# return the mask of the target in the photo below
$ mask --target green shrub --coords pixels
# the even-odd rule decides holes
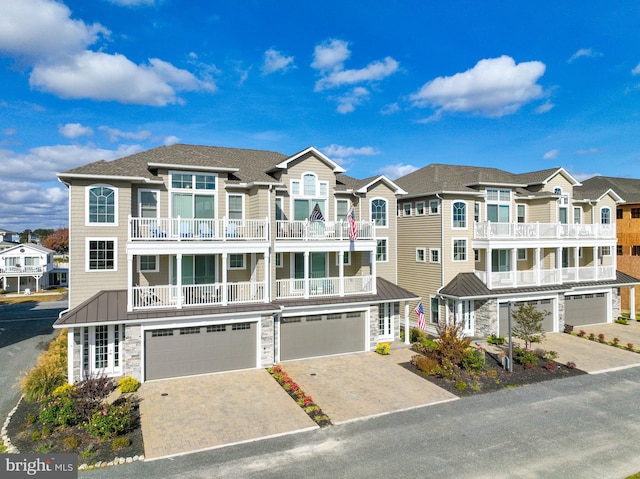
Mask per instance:
[[[436,347],[433,353],[443,366],[446,359],[456,365],[460,364],[465,355],[471,343],[471,338],[464,336],[462,332],[462,323],[437,324],[437,329],[438,337],[436,342]]]
[[[522,349],[517,347],[516,359],[519,363],[523,365],[525,368],[530,369],[538,365],[539,358],[535,353],[530,350]]]
[[[130,446],[131,445],[131,441],[129,438],[125,436],[120,436],[122,437],[117,437],[113,439],[111,445],[111,449],[114,451],[118,451]]]
[[[63,439],[62,442],[64,448],[69,451],[75,450],[79,445],[79,441],[77,437],[73,436],[70,436]]]
[[[493,333],[486,339],[489,344],[499,345],[503,345],[506,341],[504,337],[502,336],[498,336],[494,333]]]
[[[130,403],[126,402],[118,405],[105,405],[93,414],[90,421],[87,425],[90,434],[103,439],[110,438],[126,430],[130,425],[132,421],[132,407]]]
[[[427,339],[428,335],[425,331],[417,328],[411,328],[410,331],[410,339],[411,343],[419,342],[423,339]]]
[[[55,396],[59,397],[63,397],[64,396],[69,397],[75,392],[76,388],[76,387],[72,385],[67,382],[64,383],[64,384],[54,389],[52,393]]]
[[[381,355],[389,355],[390,353],[390,344],[385,342],[383,343],[379,343],[376,347],[375,352]]]
[[[46,351],[38,358],[37,363],[25,376],[21,382],[21,389],[27,402],[33,402],[46,395],[50,395],[57,387],[61,386],[66,382],[67,374],[67,337],[66,330],[62,330],[54,340],[50,344]]]
[[[455,383],[455,389],[461,391],[466,389],[467,388],[467,384],[465,381],[461,380],[457,380]]]
[[[627,318],[623,317],[618,317],[615,321],[615,323],[624,325],[628,325],[629,324],[629,320]]]
[[[411,363],[418,369],[424,373],[428,375],[435,375],[439,365],[438,361],[431,357],[419,354],[415,355],[411,358]]]
[[[74,410],[74,401],[69,397],[59,397],[53,395],[46,396],[41,399],[39,404],[40,408],[38,419],[43,425],[51,428],[71,426],[77,423],[77,417]]]
[[[552,350],[547,350],[549,351],[543,351],[541,355],[542,358],[547,361],[551,362],[555,361],[558,357],[558,353],[557,352]]]
[[[26,418],[26,424],[29,425],[35,424],[37,421],[37,415],[36,415],[32,413],[27,413]]]
[[[118,381],[118,389],[123,393],[128,393],[137,391],[140,386],[140,384],[138,380],[130,376],[126,376]]]
[[[612,341],[612,344],[617,347],[619,345],[620,339],[618,337],[614,337]]]
[[[461,362],[462,368],[467,371],[480,372],[483,368],[485,364],[485,356],[484,352],[474,348],[471,348],[467,350],[465,355]]]
[[[489,378],[497,378],[498,372],[497,374],[497,370],[493,369],[490,369],[486,371],[485,375]]]
[[[31,434],[31,440],[32,442],[36,442],[40,441],[41,437],[41,435],[40,431],[33,431]]]

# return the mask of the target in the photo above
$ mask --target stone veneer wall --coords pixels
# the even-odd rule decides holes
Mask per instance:
[[[123,375],[133,377],[141,381],[142,359],[141,355],[142,345],[142,326],[138,324],[133,325],[124,325],[124,354]]]
[[[370,305],[369,312],[369,327],[370,337],[369,346],[370,350],[374,350],[378,342],[379,329],[378,328],[378,323],[379,305]]]
[[[497,300],[493,299],[487,300],[475,300],[474,304],[475,306],[475,336],[484,338],[489,336],[494,333],[498,335],[498,305]]]
[[[612,320],[615,321],[621,314],[621,292],[620,288],[612,288],[611,292],[612,300]]]
[[[81,336],[82,328],[69,328],[69,332],[73,331],[73,343],[72,347],[73,357],[73,382],[77,382],[82,380],[81,367],[82,362],[81,347]],[[68,378],[69,380],[72,378]]]
[[[260,367],[267,367],[273,365],[275,360],[275,350],[274,346],[275,332],[275,322],[273,316],[263,316],[261,319],[261,335],[260,342],[261,348]]]
[[[565,299],[563,294],[558,294],[556,299],[558,307],[558,332],[564,332],[566,322],[565,315]]]

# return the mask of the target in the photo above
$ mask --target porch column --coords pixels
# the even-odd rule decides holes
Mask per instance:
[[[580,264],[579,263],[579,247],[575,247],[574,250],[574,264],[575,274],[576,282],[577,280],[578,282],[580,269],[579,268]]]
[[[630,314],[630,318],[633,322],[636,318],[635,309],[635,286],[631,285],[629,289],[629,298]]]
[[[310,255],[309,251],[305,251],[304,254],[304,298],[309,298],[309,261]]]
[[[377,269],[376,262],[377,264],[376,256],[377,252],[376,251],[372,251],[370,252],[371,274],[372,278],[371,279],[372,289],[371,293],[373,294],[377,294]]]
[[[485,259],[486,284],[486,285],[488,289],[492,289],[491,267],[492,257],[492,249],[488,247],[485,251],[486,256]]]
[[[228,304],[228,289],[227,280],[228,282],[227,273],[227,269],[228,253],[223,251],[222,256],[222,269],[221,300],[222,305],[225,306]]]
[[[271,264],[269,250],[268,248],[263,254],[265,266],[264,264],[264,279],[263,294],[264,296],[263,301],[267,304],[270,300],[271,296],[270,292],[271,290],[270,285],[271,287]]]
[[[129,254],[127,256],[127,311],[132,313],[133,309],[133,255]]]
[[[511,263],[510,268],[513,275],[513,287],[517,287],[518,285],[517,274],[517,248],[512,248],[511,251]]]
[[[176,305],[178,309],[182,308],[183,301],[182,288],[182,253],[178,253],[176,256],[176,284],[177,292],[176,297],[177,303]]]
[[[557,275],[559,271],[560,275],[560,279],[562,276],[562,248],[555,248],[555,274]]]
[[[344,259],[345,251],[338,251],[337,253],[339,256],[338,260],[339,268],[339,293],[340,297],[345,295],[344,282]]]
[[[534,273],[535,283],[538,287],[541,283],[541,249],[538,247],[534,249]]]
[[[405,301],[404,308],[404,314],[405,318],[404,323],[404,329],[405,333],[404,344],[409,346],[410,342],[410,335],[409,317],[410,313],[409,306],[409,301]],[[430,311],[429,314],[430,316]]]
[[[597,282],[598,278],[599,263],[598,252],[598,248],[599,247],[595,246],[591,249],[593,249],[593,254],[595,269],[594,274],[594,278]]]

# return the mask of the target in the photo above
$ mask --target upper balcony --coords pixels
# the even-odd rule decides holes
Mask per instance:
[[[293,221],[284,221],[280,220],[276,222],[276,240],[299,241],[349,241],[351,238],[351,227],[348,221],[311,221],[307,220]],[[358,240],[375,240],[375,225],[373,221],[355,221],[355,232]]]
[[[31,275],[44,273],[48,271],[48,266],[44,265],[34,266],[24,266],[17,265],[13,266],[6,266],[0,267],[0,274],[5,275],[15,275],[26,274]]]
[[[574,224],[552,223],[510,223],[488,222],[479,222],[474,224],[474,239],[479,240],[517,240],[521,239],[526,240],[549,239],[616,239],[616,229],[614,224]]]
[[[566,283],[585,282],[612,280],[616,279],[616,271],[614,266],[600,266],[555,268],[553,269],[536,269],[511,271],[491,272],[488,277],[486,271],[477,270],[473,273],[479,278],[490,288],[500,288],[529,287],[555,285]]]
[[[129,217],[128,241],[259,241],[268,241],[268,219],[230,219],[224,218],[220,219],[164,218],[137,218]]]

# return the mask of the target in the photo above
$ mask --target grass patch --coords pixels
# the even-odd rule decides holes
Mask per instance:
[[[8,296],[6,295],[0,296],[0,304],[17,304],[29,302],[51,302],[63,300],[67,294],[66,290],[61,291],[55,290],[48,293],[54,292],[56,294],[32,294],[27,296],[23,295],[17,296]]]

